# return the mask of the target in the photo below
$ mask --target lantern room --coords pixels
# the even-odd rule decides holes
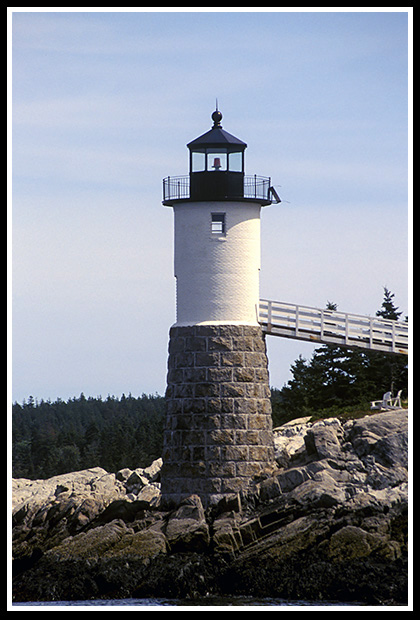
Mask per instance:
[[[245,166],[244,157],[247,144],[223,129],[221,124],[222,116],[221,112],[216,108],[212,115],[213,125],[210,130],[187,144],[189,151],[189,174],[185,176],[168,176],[163,181],[163,205],[172,206],[177,202],[216,201],[253,201],[265,206],[281,200],[272,186],[270,178],[257,175],[245,175]]]
[[[236,199],[244,197],[244,152],[247,144],[225,131],[221,125],[222,113],[217,109],[212,113],[213,126],[209,131],[194,140],[187,145],[190,152],[190,199],[195,200],[205,200]]]

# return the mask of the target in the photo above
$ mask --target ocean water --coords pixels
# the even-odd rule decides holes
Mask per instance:
[[[74,606],[87,608],[108,606],[117,607],[133,607],[142,606],[159,608],[160,607],[209,607],[218,609],[226,607],[303,607],[311,606],[312,607],[354,607],[364,606],[364,603],[346,603],[334,601],[315,601],[291,600],[276,598],[226,597],[206,597],[206,598],[190,600],[178,599],[151,598],[137,599],[127,599],[64,601],[31,602],[13,603],[13,607],[43,607],[47,606],[64,607]]]

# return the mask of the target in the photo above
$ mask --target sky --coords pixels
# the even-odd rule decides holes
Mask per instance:
[[[330,300],[342,311],[374,316],[382,303],[384,285],[395,294],[394,302],[406,316],[411,308],[411,200],[411,7],[364,9],[259,9],[215,11],[209,8],[123,10],[118,7],[74,10],[70,7],[9,8],[9,154],[8,199],[10,400],[65,400],[81,395],[96,397],[165,393],[169,329],[175,320],[175,281],[173,273],[173,211],[162,205],[162,178],[189,173],[187,143],[210,129],[217,97],[224,129],[246,142],[246,173],[269,176],[283,202],[262,208],[260,297],[322,308]],[[290,366],[300,355],[310,359],[315,345],[271,336],[267,340],[271,385],[280,389],[291,378]]]

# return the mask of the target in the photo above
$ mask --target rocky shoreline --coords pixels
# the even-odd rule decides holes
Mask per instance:
[[[192,495],[175,507],[163,505],[160,492],[161,458],[147,468],[110,473],[98,468],[57,476],[48,480],[13,480],[13,602],[157,597],[182,599],[221,596],[248,596],[292,599],[354,601],[368,605],[408,605],[408,410],[384,412],[345,422],[333,417],[316,423],[304,417],[274,430],[277,466],[259,476],[244,493],[231,495],[205,511],[198,496]]]

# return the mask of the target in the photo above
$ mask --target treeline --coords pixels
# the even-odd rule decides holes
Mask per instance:
[[[55,402],[43,401],[37,402],[31,397],[22,404],[15,403],[12,408],[12,474],[14,478],[44,479],[63,473],[99,466],[110,472],[115,472],[124,467],[133,469],[147,466],[162,455],[164,416],[164,397],[157,395],[144,395],[137,397],[123,395],[119,399],[110,396],[106,399],[81,396],[65,401],[59,399]]]

